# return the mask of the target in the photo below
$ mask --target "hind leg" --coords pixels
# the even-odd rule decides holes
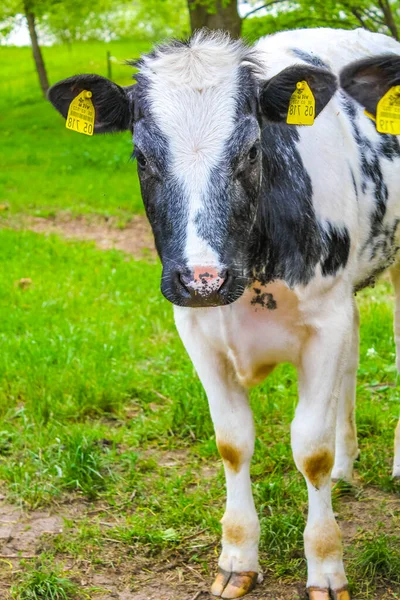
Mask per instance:
[[[398,372],[400,373],[400,263],[397,263],[390,271],[390,272],[395,294],[395,303],[394,326],[394,336],[396,348],[396,364]],[[400,422],[399,420],[396,430],[394,444],[394,454],[393,477],[400,477]]]
[[[359,362],[359,311],[356,303],[354,300],[354,309],[353,326],[351,340],[351,346],[340,389],[337,414],[335,450],[335,460],[332,472],[332,479],[337,480],[342,479],[351,482],[353,475],[353,464],[359,453],[357,439],[357,434],[355,418],[356,386],[358,364]]]

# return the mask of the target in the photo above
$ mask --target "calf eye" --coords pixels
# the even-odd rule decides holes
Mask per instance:
[[[143,153],[137,150],[135,153],[136,158],[138,166],[141,171],[144,171],[146,167],[147,163],[147,159],[145,157]]]
[[[253,145],[250,149],[248,153],[248,158],[250,163],[254,163],[258,157],[259,152],[259,148],[257,145]]]

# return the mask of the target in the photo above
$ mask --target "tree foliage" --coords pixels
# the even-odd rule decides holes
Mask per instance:
[[[400,0],[299,0],[294,2],[290,0],[269,0],[262,5],[259,1],[248,14],[243,23],[243,34],[250,39],[255,39],[263,35],[285,29],[290,29],[302,27],[319,27],[324,26],[328,27],[352,29],[358,27],[362,27],[371,31],[385,33],[399,40],[400,22]],[[256,16],[261,13],[264,16]]]
[[[159,40],[169,37],[185,37],[192,31],[205,26],[211,29],[226,29],[235,37],[242,35],[252,41],[264,35],[285,29],[324,26],[349,29],[360,27],[373,31],[385,33],[399,40],[400,28],[400,0],[265,0],[246,0],[250,10],[243,20],[238,13],[238,0],[98,0],[94,3],[87,0],[0,0],[0,39],[6,37],[19,21],[25,17],[29,27],[33,52],[41,86],[45,94],[48,84],[39,44],[37,32],[51,36],[56,42],[71,43],[78,40],[132,38]]]
[[[71,43],[78,40],[101,39],[106,40],[128,37],[138,37],[152,40],[172,36],[183,36],[189,34],[189,14],[186,0],[97,0],[93,2],[86,0],[25,0],[0,0],[0,37],[5,38],[26,13],[26,7],[34,14],[39,32],[60,43]]]

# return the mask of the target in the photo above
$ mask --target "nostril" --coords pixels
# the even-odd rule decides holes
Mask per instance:
[[[188,285],[192,282],[192,277],[188,274],[184,272],[180,273],[177,273],[177,276],[180,283],[186,291],[188,289]]]
[[[231,280],[232,282],[232,277],[230,271],[226,269],[220,273],[221,284],[219,288],[219,291],[225,290],[229,287]]]

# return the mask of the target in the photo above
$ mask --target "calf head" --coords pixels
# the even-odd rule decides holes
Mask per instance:
[[[257,214],[262,177],[266,172],[261,144],[261,128],[269,122],[285,124],[290,98],[298,81],[306,80],[315,95],[317,116],[336,91],[336,79],[330,71],[305,65],[290,66],[265,82],[255,52],[240,41],[233,41],[225,35],[198,32],[187,43],[175,42],[157,48],[136,63],[139,70],[135,85],[123,88],[97,75],[81,75],[61,81],[49,90],[49,99],[65,118],[70,102],[83,90],[91,91],[96,114],[95,133],[131,130],[144,205],[152,227],[158,252],[163,265],[161,289],[165,297],[176,305],[195,307],[224,305],[234,302],[243,292],[249,280],[251,259],[249,252]]]

